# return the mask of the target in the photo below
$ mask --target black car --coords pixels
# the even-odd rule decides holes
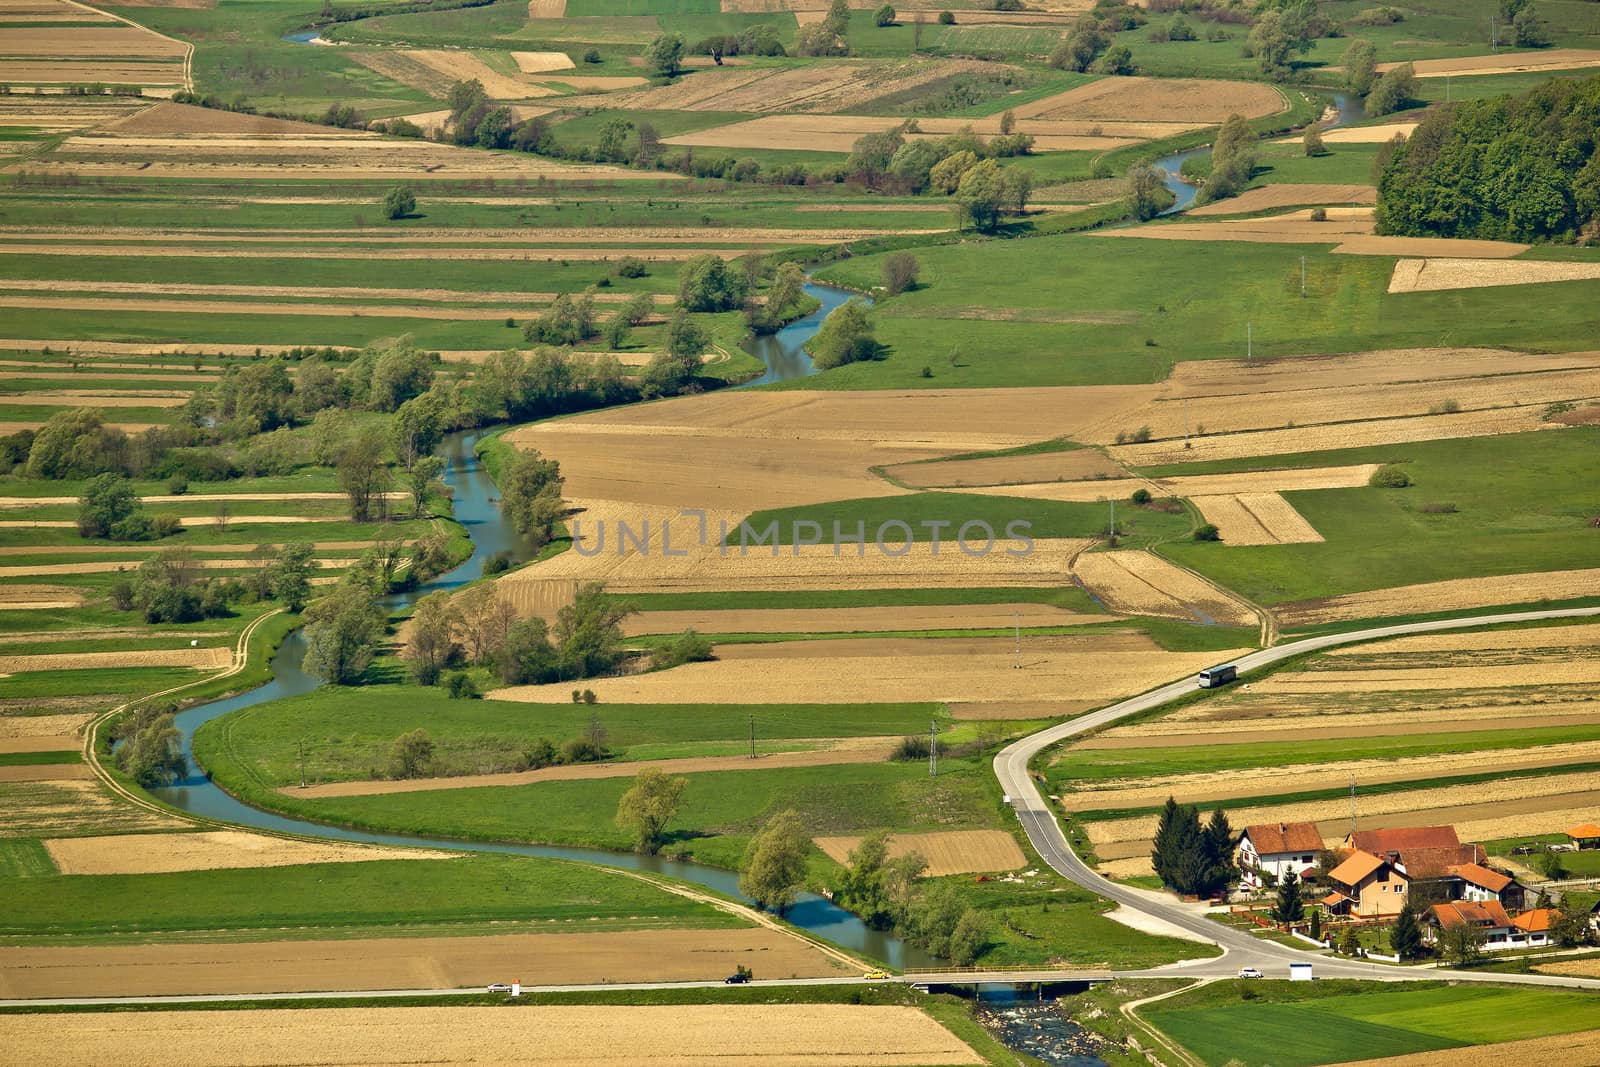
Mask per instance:
[[[751,978],[750,974],[744,972],[740,972],[727,976],[724,980],[725,984],[745,984],[749,982]]]

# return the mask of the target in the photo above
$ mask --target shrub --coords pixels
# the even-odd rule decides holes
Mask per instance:
[[[938,17],[938,21],[940,25],[948,26],[955,25],[956,21],[954,14],[948,10],[944,10],[939,13]]]
[[[1152,438],[1152,429],[1147,425],[1137,428],[1130,436],[1130,440],[1134,443],[1148,443]]]
[[[509,550],[503,550],[494,554],[485,560],[483,567],[483,575],[487,577],[508,571],[514,563],[514,554]]]
[[[448,698],[453,699],[480,699],[482,694],[473,678],[465,672],[455,672],[450,675],[447,685]]]
[[[890,26],[894,24],[896,17],[896,11],[890,4],[884,4],[875,11],[874,20],[876,26],[881,28]]]
[[[1430,502],[1422,505],[1418,510],[1426,514],[1454,514],[1460,510],[1456,504],[1449,502]]]
[[[1458,413],[1460,410],[1459,402],[1452,398],[1448,398],[1430,407],[1429,413],[1434,415]]]
[[[1194,531],[1193,538],[1196,542],[1221,542],[1220,532],[1215,524],[1206,523],[1201,525]]]
[[[550,739],[544,737],[540,737],[526,747],[522,753],[522,762],[524,769],[535,770],[554,765],[559,762],[559,754]]]
[[[166,484],[166,490],[169,495],[182,495],[187,492],[189,483],[187,478],[180,474],[170,477]]]
[[[408,186],[396,186],[385,196],[382,206],[385,217],[392,220],[408,217],[416,210],[416,198]]]
[[[1396,464],[1385,464],[1375,471],[1369,480],[1369,486],[1379,488],[1387,488],[1394,489],[1407,487],[1413,484],[1411,479],[1404,468]]]
[[[599,762],[608,758],[609,754],[607,750],[586,737],[576,737],[563,743],[560,752],[560,761],[564,764],[573,764]]]
[[[634,256],[624,256],[618,261],[616,273],[619,277],[628,278],[639,278],[648,275],[648,265],[642,258]]]
[[[1358,13],[1350,19],[1350,24],[1362,26],[1387,26],[1396,24],[1405,20],[1404,12],[1396,8],[1388,6],[1379,6],[1366,9]]]
[[[901,761],[916,761],[928,759],[931,751],[930,738],[920,735],[904,736],[899,744],[893,751],[890,759]]]
[[[1316,126],[1306,128],[1303,138],[1304,154],[1308,157],[1320,157],[1328,154],[1321,132]]]
[[[1309,215],[1310,221],[1317,222],[1323,222],[1327,221],[1327,213],[1325,208],[1321,207],[1317,207],[1312,209]]]
[[[582,56],[582,62],[589,64],[597,64],[603,61],[599,49],[591,47],[584,52]]]
[[[915,256],[907,252],[897,252],[885,257],[882,268],[882,278],[885,289],[893,296],[916,288],[919,264]]]
[[[1132,493],[1130,499],[1133,504],[1142,506],[1149,504],[1152,498],[1151,494],[1146,488],[1138,488]]]

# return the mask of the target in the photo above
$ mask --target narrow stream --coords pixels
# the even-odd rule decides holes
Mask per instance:
[[[188,709],[176,717],[187,762],[187,775],[174,785],[150,791],[166,803],[197,815],[243,826],[336,840],[550,857],[646,871],[704,886],[729,897],[741,899],[736,872],[694,863],[599,850],[504,843],[469,842],[347,829],[267,812],[240,801],[212,782],[193,760],[192,739],[198,727],[229,712],[315,689],[320,683],[300,669],[306,646],[300,631],[286,638],[272,662],[273,680],[253,690]],[[390,610],[403,609],[428,592],[461,586],[481,577],[485,559],[508,548],[525,558],[528,552],[498,509],[498,490],[474,452],[482,430],[449,434],[439,449],[450,465],[444,478],[453,490],[455,518],[466,526],[473,542],[473,554],[461,565],[416,590],[384,599]],[[943,962],[889,934],[870,929],[855,916],[819,896],[803,893],[784,916],[793,924],[848,949],[898,968],[937,966]],[[757,345],[757,353],[770,362],[765,382],[801,377],[815,372],[800,346],[813,335],[824,317],[853,294],[833,288],[807,284],[806,291],[824,301],[824,308]]]
[[[1155,161],[1155,165],[1164,171],[1166,188],[1175,196],[1174,205],[1161,214],[1170,215],[1183,211],[1192,205],[1198,190],[1197,186],[1181,179],[1181,166],[1189,159],[1206,154],[1211,148],[1207,145],[1170,154]],[[1323,129],[1331,129],[1365,120],[1364,102],[1359,95],[1339,92],[1331,94],[1336,115],[1322,124]]]

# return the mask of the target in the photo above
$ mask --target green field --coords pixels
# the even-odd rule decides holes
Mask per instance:
[[[1166,1000],[1141,1014],[1212,1067],[1234,1060],[1249,1067],[1302,1067],[1546,1036],[1594,1028],[1594,997],[1581,992],[1512,988],[1431,986],[1364,992],[1360,983],[1327,980],[1305,988],[1276,981],[1254,985],[1227,981]]]

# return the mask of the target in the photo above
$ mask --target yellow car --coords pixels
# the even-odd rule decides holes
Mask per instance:
[[[888,980],[893,977],[889,972],[882,970],[874,970],[867,972],[864,976],[865,979],[870,981],[879,980]]]

